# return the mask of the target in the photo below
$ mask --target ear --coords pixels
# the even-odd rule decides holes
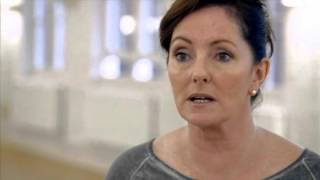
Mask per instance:
[[[270,65],[270,60],[267,58],[263,58],[259,64],[254,65],[252,75],[252,86],[250,90],[250,91],[254,90],[258,90],[265,80],[268,74]]]

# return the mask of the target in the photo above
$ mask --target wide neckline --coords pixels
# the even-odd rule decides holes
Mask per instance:
[[[153,138],[150,142],[148,146],[149,151],[151,156],[158,162],[171,171],[177,175],[189,180],[193,180],[195,179],[188,176],[185,175],[174,168],[172,167],[168,164],[162,160],[154,153],[153,146],[153,142],[154,142],[156,138]]]
[[[299,164],[303,159],[306,155],[308,151],[308,149],[304,149],[302,153],[300,154],[296,160],[289,164],[284,168],[269,176],[263,179],[264,180],[271,180],[273,178],[282,174],[284,174],[288,172],[290,172],[291,168]]]
[[[174,168],[173,167],[162,160],[154,153],[153,144],[156,138],[153,138],[149,143],[148,148],[151,156],[158,162],[163,165],[171,171],[179,176],[188,179],[192,180],[195,179],[188,176],[185,175]],[[300,154],[296,160],[289,164],[284,168],[271,175],[267,177],[263,178],[263,180],[270,180],[273,178],[282,174],[284,174],[292,168],[290,167],[296,166],[306,155],[308,151],[308,149],[304,149],[302,153]]]

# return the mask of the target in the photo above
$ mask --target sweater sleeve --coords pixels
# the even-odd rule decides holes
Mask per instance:
[[[308,172],[309,172],[313,179],[320,180],[320,156],[317,154],[311,151],[309,151],[309,155],[304,160],[304,165],[305,165]]]
[[[130,178],[134,172],[138,169],[143,160],[147,158],[149,154],[148,155],[147,148],[147,144],[143,144],[134,147],[128,150],[123,153],[113,161],[113,162],[107,173],[106,180],[130,180]]]

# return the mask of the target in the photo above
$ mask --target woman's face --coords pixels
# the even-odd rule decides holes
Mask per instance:
[[[202,126],[216,125],[230,118],[240,118],[247,117],[250,113],[250,91],[257,90],[265,75],[261,79],[261,66],[253,64],[253,55],[247,42],[243,39],[240,28],[236,21],[227,13],[223,7],[218,7],[214,6],[201,9],[187,16],[178,24],[173,33],[170,46],[169,53],[168,72],[174,95],[177,108],[182,117],[192,124]]]

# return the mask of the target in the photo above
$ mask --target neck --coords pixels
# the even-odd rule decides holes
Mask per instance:
[[[210,153],[218,151],[222,149],[224,153],[227,150],[232,151],[242,149],[250,144],[255,138],[256,132],[256,128],[253,123],[251,119],[249,119],[244,122],[243,121],[234,123],[226,122],[223,124],[216,127],[201,128],[191,124],[190,123],[186,129],[186,136],[190,144],[197,149],[204,151],[209,150]]]
[[[247,162],[248,158],[253,156],[254,150],[254,145],[256,141],[257,143],[256,129],[251,118],[246,118],[246,120],[241,121],[228,121],[223,124],[216,127],[206,128],[200,128],[196,126],[189,124],[185,130],[186,143],[187,151],[185,152],[187,157],[199,167],[210,167],[207,171],[212,171],[214,167],[218,172],[226,167],[230,167],[241,166],[241,164]]]

